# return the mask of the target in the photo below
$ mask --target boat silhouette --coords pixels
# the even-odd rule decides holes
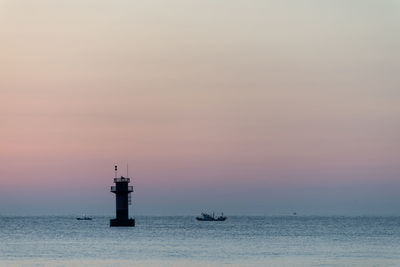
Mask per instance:
[[[92,220],[92,218],[91,217],[87,217],[86,215],[82,217],[78,217],[75,219],[80,220]]]
[[[195,218],[199,221],[224,221],[228,218],[222,214],[224,213],[222,213],[221,216],[215,217],[215,216],[214,212],[212,215],[206,213],[202,213],[201,216]]]

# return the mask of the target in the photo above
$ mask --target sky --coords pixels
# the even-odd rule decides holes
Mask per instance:
[[[0,0],[0,215],[42,215],[84,214],[113,215],[115,211],[114,195],[109,191],[114,175],[114,163],[119,165],[119,175],[126,175],[127,164],[135,189],[131,211],[136,215],[191,215],[206,211],[224,212],[229,215],[285,215],[294,212],[306,215],[399,215],[400,208],[400,2],[393,0],[313,0],[297,1],[182,0],[116,1],[94,0]]]

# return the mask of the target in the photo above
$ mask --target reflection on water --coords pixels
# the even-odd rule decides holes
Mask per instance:
[[[109,217],[96,217],[91,221],[79,221],[72,217],[0,217],[0,266],[157,266],[242,266],[285,265],[292,266],[351,265],[355,266],[396,265],[400,260],[400,217],[304,217],[296,216],[266,217],[230,217],[224,222],[197,222],[194,217],[137,217],[137,228],[109,228]]]

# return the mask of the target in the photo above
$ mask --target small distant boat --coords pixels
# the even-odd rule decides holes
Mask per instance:
[[[75,219],[80,220],[92,220],[92,218],[90,217],[84,216],[82,217],[78,217]]]
[[[222,213],[221,216],[215,217],[215,216],[214,212],[212,215],[204,213],[203,214],[202,212],[201,217],[197,217],[195,218],[199,221],[224,221],[228,218],[222,214],[224,213]]]

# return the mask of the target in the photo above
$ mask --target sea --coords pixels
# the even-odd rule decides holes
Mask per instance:
[[[0,218],[0,267],[27,266],[77,266],[81,267],[92,266],[100,267],[105,266],[119,267],[132,266],[286,266],[400,266],[400,217],[347,217],[335,216],[331,217],[311,216],[268,216],[264,217],[230,216],[223,222],[206,222],[196,221],[194,216],[177,216],[165,217],[143,216],[136,217],[136,227],[109,227],[109,216],[96,216],[90,221],[78,221],[74,216],[4,217]]]

